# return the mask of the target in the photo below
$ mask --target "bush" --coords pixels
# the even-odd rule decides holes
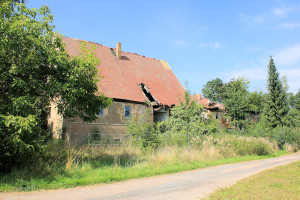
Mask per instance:
[[[161,146],[177,146],[179,147],[188,146],[188,138],[187,134],[159,134],[160,147]]]
[[[219,135],[199,136],[192,139],[191,142],[192,145],[200,148],[215,147],[219,149],[220,153],[224,155],[225,157],[230,156],[233,154],[244,156],[245,155],[268,155],[274,152],[277,148],[275,144],[263,138],[248,137],[225,134],[226,135]]]
[[[127,131],[128,134],[132,134],[133,142],[134,144],[139,146],[142,148],[154,148],[158,147],[159,143],[159,139],[157,134],[156,133],[156,124],[152,121],[151,112],[149,108],[146,113],[146,114],[139,116],[136,114],[132,116],[130,122],[126,123]]]
[[[257,137],[264,137],[269,138],[269,140],[275,141],[280,149],[284,149],[285,144],[286,145],[291,145],[291,146],[294,150],[295,151],[300,150],[300,131],[295,128],[284,126],[279,126],[273,129],[265,128],[266,127],[262,123],[258,123],[250,128],[246,131],[242,132],[243,131],[237,131],[236,134]]]
[[[48,140],[50,135],[47,131],[43,131],[37,124],[39,121],[36,116],[32,115],[27,117],[15,116],[11,115],[7,116],[0,115],[0,172],[7,172],[11,170],[15,167],[17,167],[21,164],[27,164],[34,160],[38,156],[42,153],[44,141]]]
[[[298,132],[295,128],[283,127],[278,127],[274,129],[273,130],[271,134],[271,138],[274,138],[276,141],[280,149],[283,149],[285,144],[287,144],[291,145],[294,149],[294,151],[300,150],[300,133],[299,129]]]

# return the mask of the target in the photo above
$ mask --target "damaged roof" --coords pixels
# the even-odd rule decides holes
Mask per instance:
[[[200,104],[205,105],[203,106],[207,109],[215,109],[224,110],[224,105],[222,104],[217,103],[209,100],[209,99],[202,97],[201,94],[197,94],[197,95],[192,96],[192,99],[199,103]]]
[[[142,82],[146,86],[156,101],[161,105],[166,105],[170,106],[179,104],[182,99],[183,101],[184,89],[174,74],[166,61],[159,60],[124,51],[121,52],[121,59],[117,59],[115,55],[115,48],[111,48],[92,42],[86,42],[89,44],[95,44],[96,48],[95,53],[96,57],[100,59],[101,63],[97,67],[103,77],[98,83],[98,87],[99,91],[104,93],[107,97],[141,102],[145,102],[149,100],[144,93],[141,87]],[[79,56],[80,52],[79,48],[81,40],[70,38],[63,38],[63,42],[66,44],[65,48],[70,56]]]

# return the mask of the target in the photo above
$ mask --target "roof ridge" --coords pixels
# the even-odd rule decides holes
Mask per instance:
[[[80,39],[69,37],[65,37],[63,38],[69,39],[81,41],[85,41],[86,42],[91,43],[102,46],[103,47],[110,48],[115,49],[117,49],[113,47],[109,47],[96,42],[86,40]],[[123,51],[121,52],[125,53],[132,54],[147,58],[155,60],[161,61],[161,59],[154,58],[145,56],[143,55],[139,55],[141,54],[131,52]],[[163,61],[165,61],[164,59]]]
[[[93,43],[104,47],[111,48],[111,47],[106,46],[99,43],[98,43],[91,41],[80,39],[68,37],[64,37],[64,38],[69,39],[83,41],[90,43]]]

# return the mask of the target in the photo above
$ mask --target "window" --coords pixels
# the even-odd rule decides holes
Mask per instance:
[[[125,106],[124,111],[125,118],[126,117],[130,117],[130,107],[129,106]]]
[[[216,119],[218,119],[219,115],[218,117],[218,113],[216,113]]]
[[[104,115],[103,110],[103,109],[104,108],[100,107],[98,115],[101,116],[103,116]]]

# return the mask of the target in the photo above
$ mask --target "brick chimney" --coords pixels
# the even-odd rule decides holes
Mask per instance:
[[[201,100],[202,98],[201,94],[198,94],[198,99]]]
[[[116,48],[116,56],[119,61],[121,58],[121,43],[117,43]]]

